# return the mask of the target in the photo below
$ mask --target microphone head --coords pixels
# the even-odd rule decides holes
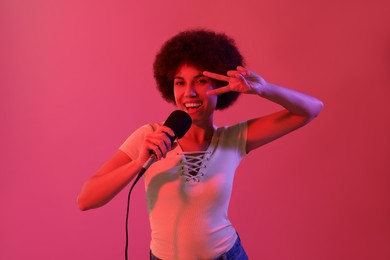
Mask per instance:
[[[185,112],[181,110],[174,110],[169,116],[165,122],[164,125],[172,129],[175,134],[175,136],[174,137],[170,137],[172,141],[177,138],[179,139],[184,136],[191,126],[192,122],[192,120],[188,113]]]

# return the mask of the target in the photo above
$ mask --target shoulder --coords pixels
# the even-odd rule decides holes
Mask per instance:
[[[220,127],[217,130],[219,137],[219,146],[220,146],[238,151],[241,157],[247,154],[246,152],[247,132],[247,123],[248,122],[244,121],[233,125]]]
[[[236,124],[228,126],[222,126],[217,128],[217,130],[220,134],[222,136],[229,138],[235,136],[236,136],[246,135],[247,127],[247,121],[243,121]]]

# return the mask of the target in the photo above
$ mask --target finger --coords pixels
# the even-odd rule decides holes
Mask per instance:
[[[244,76],[240,74],[236,74],[238,75],[236,76],[238,80],[239,80],[241,84],[246,85],[248,85],[248,83]]]
[[[159,145],[156,145],[156,147],[155,152],[158,158],[159,159],[160,159],[164,156],[164,152]]]
[[[146,146],[148,150],[156,155],[157,159],[161,159],[161,157],[163,157],[167,150],[167,148],[165,142],[170,142],[169,138],[166,135],[166,134],[161,133],[156,136],[152,137],[148,140],[147,139],[147,144]],[[168,139],[169,140],[164,140],[164,138]]]
[[[207,95],[219,95],[230,91],[230,87],[228,86],[224,86],[226,87],[222,87],[208,91],[207,90]]]
[[[235,70],[231,70],[227,72],[227,75],[230,77],[236,77],[239,73],[240,75],[240,72]]]
[[[148,150],[146,151],[149,151],[149,155],[153,154],[158,158],[156,159],[160,159],[162,155],[162,153],[159,147],[158,146],[157,142],[155,142],[151,140],[150,140],[146,143],[146,147],[144,147]]]
[[[219,74],[206,71],[204,71],[203,74],[204,76],[218,80],[225,81],[229,81],[229,77],[224,75]]]
[[[245,68],[242,66],[237,66],[237,71],[240,72],[241,75],[248,76],[250,75],[250,71]]]
[[[164,142],[162,140],[159,144],[155,144],[152,150],[153,150],[159,160],[160,159],[163,157],[164,157],[168,150]]]
[[[176,136],[175,135],[174,131],[170,128],[166,126],[162,126],[161,129],[161,131],[167,135],[171,136],[172,137]]]

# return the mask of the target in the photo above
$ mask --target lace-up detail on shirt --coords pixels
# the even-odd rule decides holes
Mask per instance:
[[[184,155],[182,160],[181,161],[181,166],[179,172],[185,179],[187,182],[192,181],[196,182],[200,182],[201,176],[202,178],[205,174],[205,170],[207,167],[207,161],[209,160],[211,152],[207,151],[199,151],[195,152],[184,152],[179,154]]]

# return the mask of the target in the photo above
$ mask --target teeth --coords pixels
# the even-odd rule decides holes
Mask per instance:
[[[185,103],[186,108],[195,108],[201,106],[201,105],[200,101],[199,103]]]

